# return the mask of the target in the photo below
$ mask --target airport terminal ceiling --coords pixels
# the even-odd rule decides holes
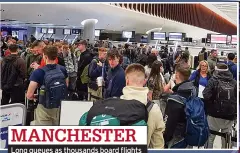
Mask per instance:
[[[187,33],[188,37],[196,38],[200,38],[205,37],[207,33],[215,33],[215,32],[179,22],[147,14],[119,7],[119,6],[104,3],[98,4],[55,4],[52,3],[48,4],[1,4],[1,13],[1,20],[16,20],[14,21],[3,21],[0,23],[4,26],[20,26],[24,27],[28,26],[64,28],[82,28],[81,22],[86,19],[93,18],[98,19],[98,23],[96,25],[96,29],[103,29],[113,31],[121,31],[125,30],[136,31],[136,33],[140,33],[144,34],[147,31],[154,28],[162,28],[162,32],[182,32]],[[222,11],[219,12],[223,13],[226,16]],[[217,13],[220,15],[218,11]],[[237,8],[236,13],[237,15]],[[37,23],[39,24],[32,24]]]

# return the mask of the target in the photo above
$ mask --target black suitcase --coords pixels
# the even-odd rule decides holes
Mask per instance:
[[[34,119],[34,111],[37,106],[37,103],[33,101],[28,100],[25,96],[25,105],[27,109],[26,124],[26,126],[30,126],[31,123]]]

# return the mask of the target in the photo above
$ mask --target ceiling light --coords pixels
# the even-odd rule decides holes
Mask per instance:
[[[69,21],[68,17],[66,20]]]
[[[87,19],[81,22],[82,26],[83,25],[87,22],[95,22],[95,24],[99,21],[96,19]]]
[[[42,16],[40,14],[37,16]]]

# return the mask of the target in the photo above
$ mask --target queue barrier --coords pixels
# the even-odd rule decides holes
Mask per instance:
[[[60,125],[67,126],[77,126],[81,117],[85,112],[89,111],[89,109],[93,106],[93,102],[89,101],[63,101],[61,102],[60,115]]]
[[[236,137],[232,137],[232,133],[231,132],[223,133],[216,131],[210,130],[210,132],[211,134],[219,136],[225,138],[225,144],[221,144],[226,146],[224,146],[224,148],[228,148],[228,149],[232,148],[232,142],[237,142],[237,138]]]
[[[18,103],[20,104],[15,103],[17,104],[12,104],[0,106],[1,124],[1,137],[0,135],[1,141],[1,149],[7,149],[8,147],[8,126],[24,126],[26,122],[26,109],[25,105]]]

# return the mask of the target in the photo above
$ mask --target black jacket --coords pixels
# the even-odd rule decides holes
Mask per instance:
[[[185,108],[183,104],[181,104],[174,100],[169,98],[167,104],[165,111],[164,119],[166,123],[166,126],[164,134],[164,140],[166,145],[171,141],[173,137],[177,137],[181,136],[184,137],[186,126],[186,117],[184,109]],[[186,81],[176,85],[173,89],[174,94],[180,95],[181,96],[187,98],[190,96],[191,96],[191,90],[196,87],[194,87],[193,83],[189,81]]]
[[[108,69],[108,64],[106,60],[104,63],[104,73],[102,73],[103,67],[99,66],[97,63],[100,61],[98,57],[97,57],[93,59],[89,65],[89,69],[88,74],[91,80],[89,84],[89,88],[94,89],[92,90],[97,90],[98,88],[97,81],[96,81],[98,77],[102,76],[103,74],[104,80],[105,82],[106,80]]]
[[[20,58],[18,55],[12,54],[8,56],[2,59],[4,60],[1,63],[1,73],[2,75],[6,73],[3,72],[3,68],[4,64],[9,63],[7,62],[16,61],[13,63],[16,68],[17,72],[17,79],[15,85],[15,86],[22,85],[23,85],[24,81],[26,77],[26,72],[27,72],[25,63],[24,59]]]
[[[124,94],[123,93],[122,91],[123,89],[126,85],[125,77],[125,73],[123,69],[120,65],[119,65],[114,68],[109,70],[107,76],[106,81],[106,85],[105,94],[104,92],[105,97],[103,98],[118,97],[119,97]]]
[[[82,54],[81,52],[80,59],[78,62],[78,70],[77,74],[79,80],[80,78],[80,77],[85,67],[89,64],[90,64],[93,58],[93,55],[89,52],[91,51],[88,50],[84,51]]]
[[[218,80],[226,81],[231,82],[236,84],[234,93],[236,100],[237,98],[237,83],[233,78],[232,73],[229,71],[221,71],[223,72],[218,71],[214,71],[212,78],[208,81],[208,84],[205,88],[203,92],[203,95],[205,103],[206,111],[207,109],[207,114],[213,117],[229,120],[233,120],[237,117],[234,115],[228,116],[225,114],[221,114],[216,111],[216,106],[214,103],[217,97],[216,98],[217,92]]]

